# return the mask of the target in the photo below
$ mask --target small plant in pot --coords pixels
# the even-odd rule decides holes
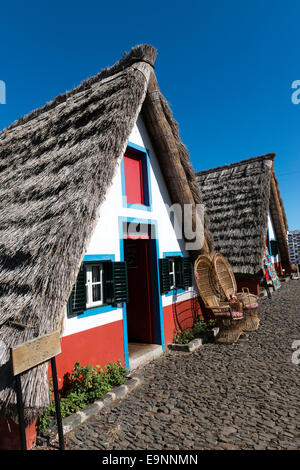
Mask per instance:
[[[188,330],[182,330],[184,331],[177,330],[176,334],[174,337],[174,343],[179,344],[186,344],[196,338],[200,338],[208,334],[216,325],[216,320],[209,320],[208,322],[201,320],[198,317],[194,322],[193,327]]]

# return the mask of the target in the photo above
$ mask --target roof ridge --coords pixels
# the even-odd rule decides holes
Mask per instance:
[[[255,157],[253,157],[233,163],[228,164],[220,166],[210,169],[208,169],[196,172],[196,176],[204,175],[210,173],[218,171],[223,171],[221,170],[232,168],[243,165],[249,163],[253,163],[258,161],[269,160],[274,160],[274,159],[276,155],[275,153],[270,153],[262,155]]]

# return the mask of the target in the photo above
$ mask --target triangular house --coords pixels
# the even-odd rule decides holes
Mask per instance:
[[[172,341],[178,317],[188,326],[199,310],[190,261],[201,252],[212,249],[212,241],[205,222],[203,245],[186,249],[186,239],[178,237],[168,209],[172,204],[192,206],[194,229],[197,221],[195,206],[201,203],[201,196],[187,151],[181,140],[169,106],[160,91],[154,74],[155,49],[147,44],[134,48],[118,62],[73,90],[57,97],[54,101],[22,118],[0,133],[0,183],[1,201],[0,224],[0,403],[2,416],[16,417],[16,400],[10,368],[9,348],[33,338],[59,330],[62,337],[62,354],[57,357],[59,376],[70,369],[76,362],[102,364],[119,359],[130,368],[130,341],[145,343],[163,349]],[[47,363],[25,373],[22,379],[25,403],[25,413],[28,423],[48,404]]]
[[[210,228],[214,242],[215,251],[225,255],[242,287],[248,285],[254,292],[258,292],[258,285],[265,275],[265,255],[267,249],[279,273],[282,268],[289,272],[290,266],[286,237],[288,227],[286,217],[275,174],[273,161],[276,154],[271,153],[211,169],[197,172],[197,179],[210,222]]]

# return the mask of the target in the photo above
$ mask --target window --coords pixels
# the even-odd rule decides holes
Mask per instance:
[[[151,210],[151,199],[150,180],[148,172],[149,168],[148,155],[146,150],[138,150],[131,147],[127,147],[122,163],[122,172],[123,198],[125,207],[135,206],[139,206],[139,208],[146,210]]]
[[[86,305],[88,309],[89,308],[99,306],[103,304],[103,267],[102,263],[98,264],[87,265],[86,270],[86,297],[87,301]]]
[[[76,282],[72,289],[68,302],[68,315],[78,315],[89,309],[98,309],[104,306],[110,305],[115,306],[124,302],[128,302],[128,294],[127,267],[126,262],[105,261],[99,262],[83,262],[79,270]]]
[[[169,268],[170,284],[170,288],[171,290],[175,288],[176,284],[175,267],[175,262],[174,258],[167,258],[169,261]]]
[[[125,186],[126,195],[127,203],[132,204],[144,204],[144,188],[143,175],[142,158],[142,154],[133,152],[128,150],[127,151],[124,157]]]
[[[159,260],[160,278],[160,286],[161,294],[166,294],[173,290],[183,289],[187,289],[193,285],[192,263],[190,259],[179,256],[174,257],[170,256]]]

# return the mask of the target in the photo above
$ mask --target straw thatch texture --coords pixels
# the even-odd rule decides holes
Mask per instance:
[[[174,119],[170,108],[166,100],[160,91],[155,75],[151,74],[144,106],[142,110],[145,123],[164,172],[166,182],[171,199],[180,203],[182,208],[186,205],[191,204],[193,208],[192,224],[193,232],[197,234],[197,240],[199,247],[192,248],[190,251],[190,256],[195,259],[201,254],[213,252],[213,240],[209,230],[209,219],[207,213],[202,213],[203,202],[196,179],[195,173],[190,161],[189,153],[187,149],[180,139],[178,125]],[[196,205],[198,206],[199,212],[196,211]]]
[[[0,221],[0,415],[16,418],[16,397],[11,376],[9,352],[11,347],[38,336],[60,330],[66,303],[78,272],[79,267],[98,219],[98,210],[104,200],[138,115],[144,102],[156,55],[155,49],[147,44],[134,48],[114,66],[87,80],[76,89],[59,96],[54,101],[24,117],[0,133],[0,198],[1,202]],[[25,417],[29,422],[40,413],[48,403],[48,387],[46,376],[48,364],[44,364],[24,374],[22,380],[25,403]],[[189,185],[191,180],[190,170],[186,161],[183,178]],[[166,103],[167,118],[172,120],[170,109]],[[192,189],[196,199],[197,191],[193,184]],[[177,145],[182,145],[177,135]]]
[[[278,243],[282,262],[287,263],[287,248],[285,234],[285,225],[286,221],[282,201],[279,194],[278,186],[274,189],[275,176],[273,166],[273,160],[276,154],[267,154],[209,170],[202,171],[197,173],[197,179],[210,220],[210,228],[214,241],[215,251],[221,253],[229,262],[235,274],[241,276],[245,275],[258,276],[262,275],[264,249],[267,232],[268,214],[270,210]],[[277,196],[278,201],[274,201]]]

